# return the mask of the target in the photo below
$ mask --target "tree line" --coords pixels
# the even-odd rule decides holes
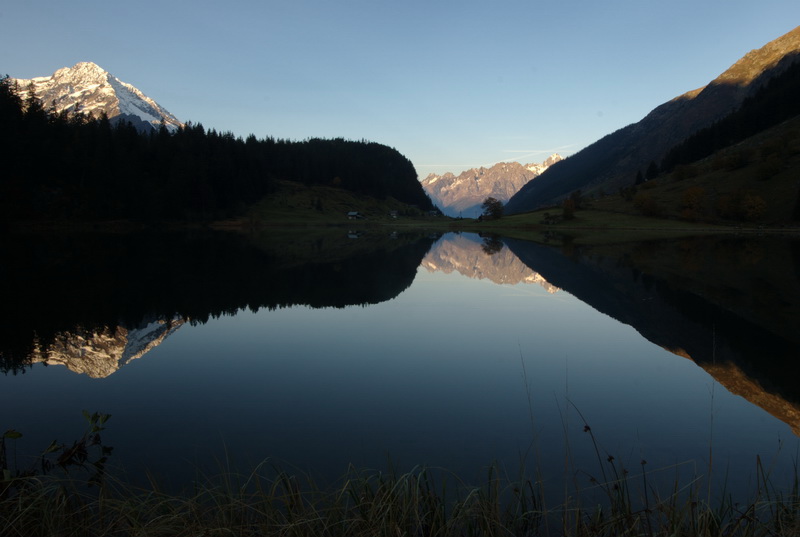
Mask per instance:
[[[329,185],[380,198],[391,197],[427,210],[434,207],[417,180],[412,163],[395,149],[373,142],[338,139],[312,139],[297,141],[249,136],[245,139],[190,123],[172,133],[164,126],[149,133],[141,132],[128,122],[112,123],[106,115],[97,119],[78,113],[51,113],[33,97],[23,100],[7,75],[0,80],[0,145],[5,155],[0,183],[0,221],[39,220],[70,220],[89,221],[124,219],[147,221],[160,220],[209,220],[240,215],[248,206],[273,192],[281,180],[297,181],[309,185]]]

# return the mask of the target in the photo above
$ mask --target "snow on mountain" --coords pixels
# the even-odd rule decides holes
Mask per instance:
[[[176,130],[183,125],[176,117],[132,85],[120,80],[92,62],[81,62],[71,67],[65,67],[58,70],[50,76],[27,79],[12,79],[18,86],[20,95],[23,100],[28,98],[31,90],[45,109],[60,113],[64,111],[71,113],[77,112],[99,118],[103,112],[113,121],[128,120],[141,130],[159,127],[162,121],[170,131]]]
[[[560,155],[554,154],[540,164],[521,164],[517,162],[501,162],[489,168],[484,167],[468,169],[457,176],[450,172],[441,175],[430,174],[422,182],[423,188],[437,206],[446,214],[454,216],[476,217],[481,213],[480,204],[489,196],[505,202],[531,180],[541,174],[552,165],[562,160]]]
[[[447,274],[457,272],[471,279],[487,279],[497,284],[538,284],[551,294],[556,293],[560,289],[551,284],[543,277],[529,268],[508,248],[501,246],[499,250],[487,249],[481,238],[473,234],[465,233],[456,235],[450,234],[439,240],[428,252],[420,265],[429,272],[441,271]]]
[[[131,361],[139,358],[160,344],[185,323],[183,319],[176,317],[172,319],[145,319],[137,326],[130,328],[125,326],[89,328],[77,327],[71,331],[58,332],[55,336],[53,342],[45,347],[36,345],[30,357],[32,363],[44,362],[49,365],[63,365],[73,372],[86,375],[92,378],[106,378]]]

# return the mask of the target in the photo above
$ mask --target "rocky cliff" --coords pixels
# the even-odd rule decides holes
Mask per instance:
[[[92,62],[80,62],[73,66],[59,69],[49,76],[38,77],[31,79],[13,79],[19,90],[20,98],[27,99],[32,92],[46,110],[59,114],[63,112],[82,114],[97,118],[104,114],[113,121],[128,121],[141,130],[153,130],[163,124],[171,131],[178,129],[182,124],[177,118],[134,86],[120,80]]]
[[[518,162],[502,162],[489,167],[473,168],[462,172],[457,176],[450,172],[441,175],[430,174],[422,182],[423,188],[433,201],[446,214],[450,216],[476,217],[481,214],[480,204],[488,197],[493,197],[505,203],[529,181],[539,176],[552,165],[562,160],[560,155],[554,154],[540,164],[522,164]]]

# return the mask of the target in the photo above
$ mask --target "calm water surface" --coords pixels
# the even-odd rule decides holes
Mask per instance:
[[[280,295],[280,301],[208,307],[207,322],[185,322],[145,352],[95,379],[57,363],[67,361],[71,367],[98,344],[89,328],[71,354],[44,337],[33,363],[0,377],[1,427],[17,429],[25,434],[15,447],[20,458],[57,438],[69,442],[83,432],[82,409],[113,414],[103,440],[116,448],[111,460],[136,480],[146,467],[167,483],[187,483],[199,472],[215,472],[226,458],[245,471],[264,460],[306,471],[322,482],[342,475],[349,465],[385,470],[389,461],[403,470],[418,465],[444,467],[468,481],[481,481],[489,464],[497,463],[514,476],[523,468],[537,471],[555,492],[575,476],[588,486],[588,476],[601,473],[586,423],[603,450],[637,473],[644,458],[654,479],[713,474],[737,495],[751,492],[758,456],[773,469],[776,483],[787,481],[799,444],[789,417],[797,407],[785,390],[769,389],[770,380],[748,378],[762,393],[725,388],[714,375],[716,364],[702,368],[685,349],[699,345],[724,366],[725,338],[714,326],[706,333],[694,321],[676,330],[700,341],[655,344],[641,335],[664,323],[677,323],[674,313],[649,312],[654,317],[638,328],[615,319],[598,304],[620,304],[621,299],[607,296],[592,306],[577,298],[582,292],[557,288],[519,259],[520,245],[507,241],[491,248],[478,235],[450,235],[401,247],[389,245],[370,268],[359,251],[311,270],[294,263],[264,274],[257,291]],[[179,270],[142,277],[141,287],[163,297],[199,264],[196,260]],[[49,300],[75,303],[94,291],[54,290],[59,286],[83,285],[67,278],[37,298],[43,311]],[[327,298],[298,297],[294,306],[287,290],[325,284],[335,274],[339,293]],[[237,276],[212,272],[191,291],[200,295],[216,294],[214,277],[231,279]],[[346,306],[347,286],[370,280],[370,291]],[[104,352],[118,356],[136,333],[129,330],[120,342],[108,342]],[[145,273],[148,262],[140,260],[117,286],[138,286],[130,274]],[[575,259],[546,267],[566,276],[576,265]],[[130,304],[129,299],[104,282],[109,301]],[[32,328],[23,323],[5,331],[6,340]],[[52,331],[64,338],[80,339],[76,327]],[[167,318],[168,305],[152,309],[150,321]],[[627,292],[632,302],[646,303],[648,298]],[[13,356],[18,359],[27,336],[23,334]],[[659,286],[645,284],[658,302]],[[792,353],[797,347],[789,341],[782,352]],[[574,272],[574,278],[587,283],[587,276]],[[767,360],[748,351],[751,361]],[[647,315],[630,309],[632,319]]]

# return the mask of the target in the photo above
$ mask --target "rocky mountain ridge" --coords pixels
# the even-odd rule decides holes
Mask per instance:
[[[685,93],[655,108],[640,121],[622,128],[604,137],[567,159],[560,165],[546,171],[534,182],[526,184],[508,201],[506,212],[517,213],[560,202],[573,191],[581,190],[585,193],[615,193],[620,188],[634,184],[638,172],[645,172],[651,163],[658,164],[673,147],[701,129],[708,127],[738,109],[747,98],[754,95],[771,80],[784,72],[791,64],[800,60],[800,26],[758,49],[749,52],[706,86]]]
[[[500,162],[488,168],[482,167],[466,170],[457,175],[450,172],[441,175],[429,174],[422,182],[423,188],[433,201],[446,215],[453,216],[476,217],[481,213],[480,204],[488,197],[493,197],[505,203],[521,188],[532,179],[537,177],[554,164],[563,160],[559,154],[553,154],[542,163],[524,164],[517,162]]]
[[[80,62],[71,67],[65,67],[57,70],[52,75],[27,79],[11,79],[17,85],[20,97],[24,100],[29,98],[31,90],[46,110],[51,110],[55,113],[79,113],[98,118],[104,113],[112,122],[129,121],[138,129],[146,131],[159,128],[162,123],[172,132],[183,125],[176,117],[132,85],[122,81],[92,62]]]

